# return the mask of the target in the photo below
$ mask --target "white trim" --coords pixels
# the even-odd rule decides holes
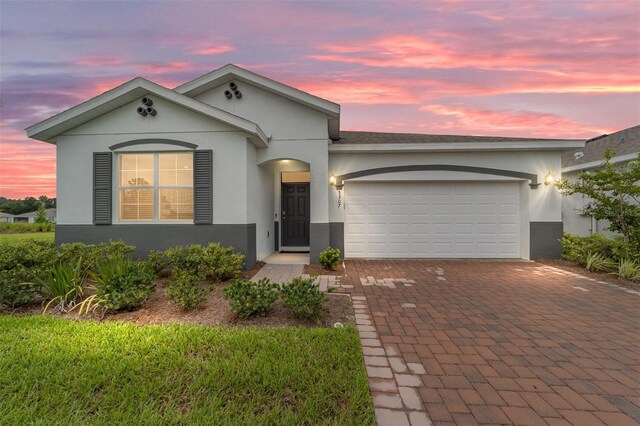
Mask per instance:
[[[150,93],[193,111],[222,122],[251,135],[250,139],[256,146],[263,147],[268,146],[268,137],[257,124],[243,118],[185,96],[145,79],[138,77],[76,106],[51,117],[26,129],[28,137],[46,142],[54,143],[57,136],[69,130]]]
[[[329,153],[350,153],[373,152],[436,152],[459,151],[518,151],[522,150],[531,151],[574,149],[584,147],[584,141],[547,141],[543,142],[537,141],[528,141],[503,142],[457,142],[445,143],[441,142],[433,143],[405,143],[383,144],[331,144],[329,147]]]
[[[597,161],[566,167],[561,169],[562,173],[572,172],[573,171],[587,169],[595,168],[604,165],[604,160],[599,160]],[[615,164],[628,161],[631,161],[638,158],[638,153],[632,153],[628,154],[614,157],[611,158],[610,162]]]

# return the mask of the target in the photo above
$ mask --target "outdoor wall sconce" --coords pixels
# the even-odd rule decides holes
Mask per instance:
[[[336,186],[337,180],[336,176],[332,173],[329,178],[329,182],[330,186]]]
[[[550,170],[545,176],[543,181],[545,186],[548,186],[556,183],[557,182],[557,178]]]

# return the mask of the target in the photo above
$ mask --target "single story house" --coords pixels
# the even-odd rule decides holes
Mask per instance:
[[[37,211],[33,211],[14,216],[14,222],[35,223],[38,213]],[[56,223],[57,217],[57,208],[50,208],[45,210],[46,220],[53,223]]]
[[[340,131],[340,105],[230,64],[171,89],[139,77],[26,129],[28,137],[56,145],[58,218],[56,243],[83,241],[88,243],[121,239],[135,245],[141,254],[150,250],[191,243],[221,242],[246,254],[248,266],[276,251],[309,251],[311,261],[317,263],[319,252],[329,246],[338,247],[347,258],[517,258],[560,257],[559,240],[563,232],[561,194],[549,183],[561,174],[561,155],[564,150],[584,147],[584,140],[459,136]]]
[[[584,148],[577,149],[564,152],[562,156],[562,177],[570,181],[576,181],[580,172],[591,170],[600,167],[603,163],[604,154],[607,149],[611,149],[616,153],[611,160],[612,164],[622,165],[632,160],[638,159],[638,155],[640,151],[640,124],[609,135],[604,135],[587,140]],[[575,194],[570,196],[563,197],[562,206],[562,218],[565,232],[584,236],[599,233],[611,236],[611,232],[607,231],[608,221],[599,221],[585,212],[585,208],[592,201],[587,197],[581,194]]]
[[[13,223],[14,221],[14,217],[16,217],[12,214],[7,213],[3,212],[0,212],[0,223]]]

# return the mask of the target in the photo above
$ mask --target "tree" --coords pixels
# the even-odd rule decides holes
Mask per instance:
[[[598,220],[605,220],[609,222],[608,230],[620,233],[623,237],[628,255],[640,249],[640,154],[637,159],[622,165],[616,165],[611,162],[611,158],[616,154],[613,150],[609,149],[605,152],[603,166],[590,171],[584,171],[578,174],[578,180],[574,182],[563,180],[555,185],[562,191],[564,195],[583,194],[592,200],[584,211]]]
[[[48,221],[46,214],[45,202],[41,202],[39,208],[38,206],[37,214],[35,219],[35,223],[47,223]]]

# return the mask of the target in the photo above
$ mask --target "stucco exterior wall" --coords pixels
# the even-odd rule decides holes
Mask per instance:
[[[580,194],[574,194],[562,197],[562,219],[564,226],[564,231],[576,235],[587,236],[596,233],[600,233],[609,237],[615,236],[617,234],[606,230],[610,222],[606,221],[599,221],[588,215],[579,214],[589,200]],[[575,182],[577,179],[578,171],[573,172],[563,173],[562,178]]]
[[[261,166],[257,166],[257,149],[251,145],[247,145],[246,167],[247,173],[247,217],[248,223],[256,223],[256,254],[257,260],[262,260],[274,251],[275,241],[275,234],[273,217],[272,213],[274,209],[274,186],[273,182],[274,178],[273,167],[271,163]]]
[[[138,139],[171,139],[197,144],[199,149],[212,149],[214,174],[213,191],[213,224],[247,224],[247,186],[246,157],[248,144],[246,134],[221,123],[165,101],[153,99],[158,112],[156,117],[142,117],[135,112],[140,102],[133,102],[74,129],[57,138],[57,176],[58,224],[92,224],[92,152],[108,152],[109,146],[122,142]],[[180,151],[186,148],[166,145],[138,145],[125,148],[116,152]],[[117,223],[117,195],[114,191],[114,223]],[[114,178],[117,174],[117,162],[114,157]]]

